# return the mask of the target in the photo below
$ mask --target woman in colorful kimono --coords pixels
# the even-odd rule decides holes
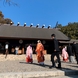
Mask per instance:
[[[28,63],[32,63],[33,61],[32,56],[33,52],[31,44],[27,47],[26,54],[26,62]]]
[[[36,51],[35,49],[37,56],[37,60],[40,65],[44,65],[44,57],[43,50],[44,52],[44,47],[40,40],[36,41],[38,42],[36,47]]]
[[[63,61],[67,62],[68,60],[68,54],[66,50],[66,46],[63,46],[62,53]]]

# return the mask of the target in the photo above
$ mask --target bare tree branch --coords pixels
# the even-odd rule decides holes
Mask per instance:
[[[8,6],[12,5],[17,6],[19,5],[11,0],[4,0],[3,2],[4,6],[6,3],[10,5]]]

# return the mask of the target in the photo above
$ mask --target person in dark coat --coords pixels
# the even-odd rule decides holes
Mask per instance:
[[[52,39],[52,40],[50,44],[51,56],[51,58],[52,66],[48,67],[51,68],[56,67],[54,59],[55,55],[57,57],[58,65],[57,69],[58,68],[61,68],[61,63],[59,55],[60,53],[59,47],[59,43],[57,39],[55,38],[55,34],[53,34],[51,35]]]
[[[78,65],[78,45],[74,40],[73,44],[72,48],[73,46],[73,51],[75,54],[76,60]]]
[[[69,60],[71,63],[75,63],[75,59],[74,54],[72,50],[72,47],[69,42],[69,45],[67,47],[67,51],[69,56]]]

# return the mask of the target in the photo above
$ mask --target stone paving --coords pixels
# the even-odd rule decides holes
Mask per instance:
[[[47,60],[46,62],[45,60],[45,67],[41,66],[37,63],[38,62],[34,60],[33,64],[27,64],[24,60],[18,61],[20,60],[16,61],[1,61],[0,64],[0,73],[6,72],[4,73],[9,72],[24,72],[28,71],[26,72],[37,71],[55,71],[59,69],[53,68],[54,69],[49,69],[49,67],[51,64],[51,62]],[[78,65],[76,64],[66,63],[62,62],[62,71],[69,70],[78,70]]]
[[[62,70],[56,69],[57,68],[49,69],[50,64],[51,66],[51,62],[49,58],[49,57],[46,56],[45,65],[45,67],[41,66],[37,63],[36,58],[34,58],[33,64],[29,64],[25,62],[25,55],[19,56],[20,55],[12,56],[8,56],[5,60],[4,54],[3,57],[2,56],[1,54],[2,59],[3,58],[3,60],[0,59],[0,78],[8,78],[10,75],[11,77],[10,78],[12,77],[13,78],[28,78],[26,77],[30,78],[28,77],[33,77],[33,78],[41,76],[47,78],[51,77],[50,76],[52,77],[53,76],[58,76],[59,75],[60,76],[69,75],[73,74],[72,75],[78,74],[78,64],[74,63],[66,62],[62,62]],[[5,74],[9,76],[3,77],[1,77]],[[17,57],[20,57],[18,60]],[[15,76],[19,75],[18,76],[18,77]],[[57,66],[57,63],[56,64]],[[23,74],[23,77],[22,76]]]

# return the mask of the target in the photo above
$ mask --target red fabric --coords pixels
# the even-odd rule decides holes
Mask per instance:
[[[36,47],[36,50],[35,50],[37,54],[37,56],[38,64],[40,62],[44,62],[44,53],[43,55],[44,45],[43,47],[42,43],[38,43]]]
[[[64,60],[68,60],[68,54],[65,48],[63,48],[62,51],[62,56]]]
[[[26,61],[27,63],[32,62],[33,62],[33,58],[32,60],[29,56],[27,58],[26,56]]]
[[[68,57],[67,59],[63,58],[63,61],[67,62],[68,61]]]
[[[39,57],[38,55],[37,57],[38,63],[41,62],[42,62],[46,59],[45,58],[44,56]]]

